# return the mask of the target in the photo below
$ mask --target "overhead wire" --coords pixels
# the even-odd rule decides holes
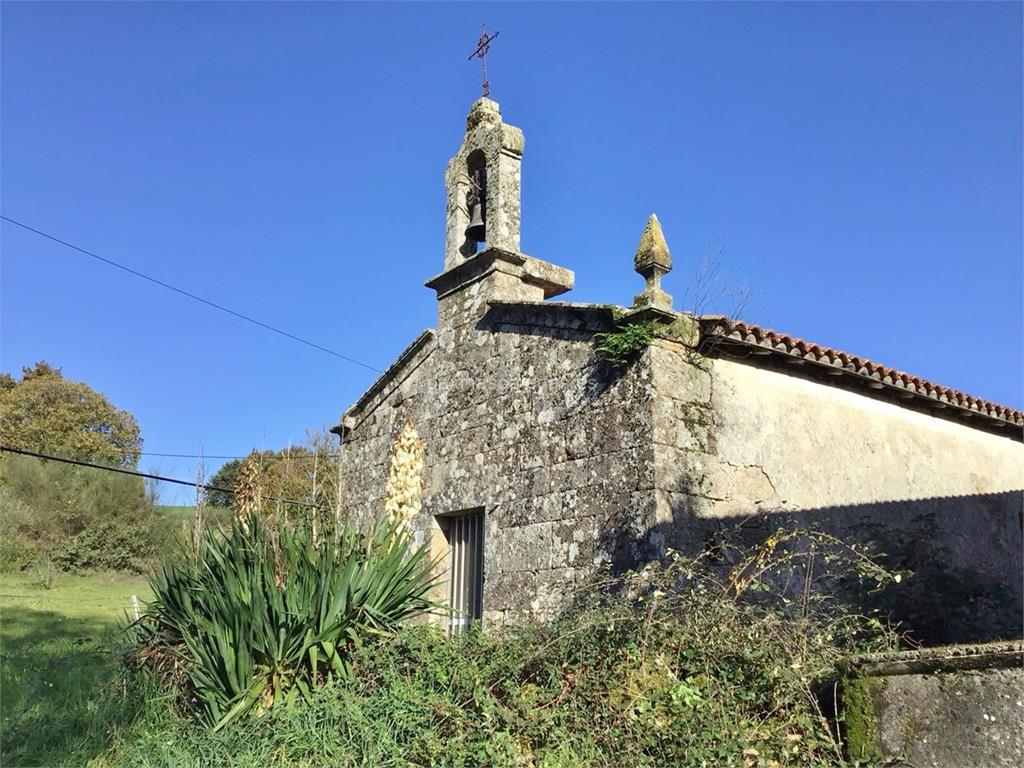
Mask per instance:
[[[38,229],[4,215],[0,215],[0,219],[28,231],[104,263],[218,310],[305,345],[377,373],[382,373],[381,369],[276,327],[252,317],[200,296],[105,257]]]
[[[149,452],[143,451],[138,455],[145,456],[172,458],[222,459],[245,459],[252,454],[238,455],[189,454],[177,453],[171,453]],[[317,455],[297,455],[287,456],[288,459],[303,460],[312,460],[318,457],[323,458],[338,458],[341,454],[322,453]],[[258,449],[257,454],[268,453],[279,453],[279,451],[259,451]]]
[[[73,465],[114,472],[149,479],[197,488],[201,488],[206,491],[214,491],[233,495],[237,492],[234,489],[193,482],[114,466],[98,464],[17,448],[12,446],[0,445],[0,453],[7,452]],[[312,507],[324,509],[324,506],[305,501],[268,496],[262,496],[266,500]]]
[[[1,220],[73,250],[198,302],[275,333],[379,374],[381,369],[306,339],[178,287],[105,257],[5,215],[0,215]],[[199,487],[199,484],[174,478],[64,458],[0,445],[0,451],[7,451],[49,460],[142,477],[186,486]],[[243,459],[250,455],[216,455],[140,452],[140,455],[170,458]],[[221,488],[202,483],[204,489],[233,494],[233,489]],[[267,496],[267,500],[298,504],[307,504],[307,502]],[[288,459],[313,459],[315,456],[289,456]],[[325,458],[337,458],[340,454],[324,454]]]

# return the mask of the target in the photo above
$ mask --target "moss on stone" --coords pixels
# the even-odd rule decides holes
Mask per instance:
[[[690,315],[680,314],[673,322],[666,324],[659,324],[654,333],[658,337],[681,343],[687,346],[693,346],[696,344],[698,332],[695,320]]]
[[[905,753],[909,753],[919,738],[923,724],[915,711],[909,711],[901,726],[901,752]]]
[[[882,683],[878,678],[868,677],[847,677],[841,683],[842,697],[843,723],[848,756],[852,759],[879,759],[882,755],[876,699],[876,692]]]

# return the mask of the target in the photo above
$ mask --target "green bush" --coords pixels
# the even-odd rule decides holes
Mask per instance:
[[[730,570],[715,577],[705,566],[681,558],[603,583],[600,590],[581,593],[579,602],[549,625],[533,624],[500,633],[472,633],[453,642],[426,628],[410,631],[354,657],[355,681],[337,694],[337,709],[359,714],[353,723],[336,725],[353,744],[353,763],[370,754],[381,765],[622,766],[794,766],[843,764],[838,725],[819,697],[819,685],[835,677],[839,660],[847,653],[891,647],[895,639],[873,618],[853,615],[810,592],[790,594],[787,576],[801,560],[795,553],[814,545],[816,556],[831,560],[833,573],[847,571],[866,577],[872,584],[888,575],[866,558],[834,542],[809,534],[780,536]]]
[[[350,654],[373,637],[392,633],[405,621],[431,608],[427,596],[433,586],[432,565],[424,548],[414,550],[392,523],[380,522],[366,538],[346,529],[326,541],[317,542],[308,527],[263,522],[255,514],[245,523],[233,523],[229,530],[205,529],[195,553],[185,550],[165,562],[150,581],[154,598],[136,629],[140,646],[137,658],[163,672],[172,671],[167,680],[184,682],[205,721],[217,729],[248,711],[263,712],[278,704],[308,697],[316,686],[345,678],[350,673]]]
[[[13,573],[31,568],[36,561],[36,549],[22,534],[19,521],[29,518],[31,512],[21,501],[8,498],[0,488],[0,573],[5,574]]]
[[[30,567],[41,556],[64,570],[101,569],[141,571],[155,555],[166,531],[159,525],[159,516],[141,478],[14,455],[5,455],[1,462],[0,511],[5,542],[0,550],[0,566],[10,571]]]
[[[154,544],[150,540],[150,530],[127,521],[103,520],[94,523],[77,535],[62,540],[57,546],[52,557],[53,563],[63,571],[91,570],[118,570],[142,572],[145,566],[146,558],[154,553]]]

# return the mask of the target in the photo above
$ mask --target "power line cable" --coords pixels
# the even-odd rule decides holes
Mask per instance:
[[[192,458],[215,459],[242,459],[247,458],[247,455],[223,455],[201,454],[164,453],[156,452],[139,452],[140,456],[176,458]]]
[[[141,278],[196,301],[303,344],[377,373],[382,373],[380,369],[275,327],[249,316],[170,284],[90,251],[1,214],[0,219],[14,225],[133,275]]]
[[[106,465],[97,464],[26,450],[0,444],[0,452],[8,452],[63,463],[119,473],[181,485],[226,493],[234,495],[236,490],[205,484],[199,484],[188,481]],[[263,496],[266,500],[322,508],[323,506],[304,501],[268,496]]]
[[[183,485],[194,487],[199,487],[196,483],[188,481],[106,465],[102,465],[26,450],[0,444],[0,452],[9,452],[64,463],[109,471]],[[234,494],[234,490],[203,484],[204,489]]]
[[[245,459],[252,454],[238,455],[220,455],[147,452],[143,451],[138,455],[145,456],[176,458],[192,458],[215,459]],[[318,457],[311,454],[312,455],[299,455],[287,456],[281,457],[291,460],[312,460]],[[318,458],[339,458],[341,454],[333,454],[323,453]],[[257,454],[264,453],[279,453],[276,451],[256,451]]]

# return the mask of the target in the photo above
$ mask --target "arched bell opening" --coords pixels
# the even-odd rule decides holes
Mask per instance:
[[[469,182],[466,197],[466,206],[469,222],[465,230],[465,242],[462,250],[465,255],[471,255],[477,252],[478,246],[486,241],[487,174],[486,159],[482,150],[476,149],[468,155],[466,161],[466,171]]]

